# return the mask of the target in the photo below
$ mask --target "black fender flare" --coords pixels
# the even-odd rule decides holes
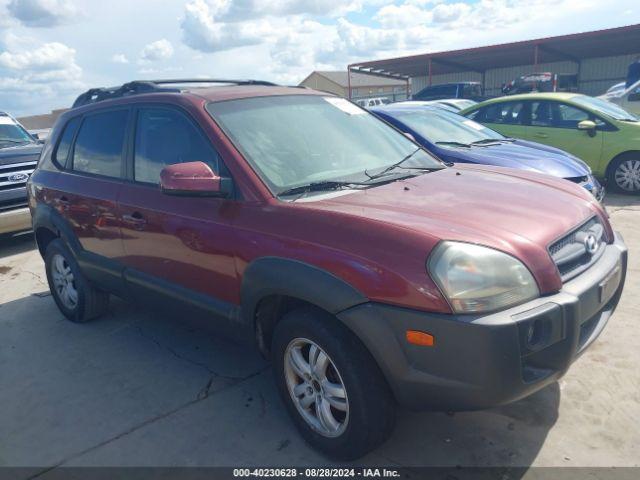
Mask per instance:
[[[278,257],[261,257],[250,263],[243,274],[241,289],[241,314],[244,321],[249,326],[255,327],[254,323],[256,311],[261,300],[273,295],[279,295],[291,297],[310,303],[334,315],[349,308],[370,301],[367,297],[351,285],[333,274],[313,265],[300,261]]]
[[[76,237],[70,224],[52,207],[42,203],[38,203],[32,214],[32,223],[37,242],[37,233],[39,229],[45,228],[61,239],[68,247],[76,258],[82,250],[82,246]],[[41,245],[37,245],[43,255],[44,253]]]

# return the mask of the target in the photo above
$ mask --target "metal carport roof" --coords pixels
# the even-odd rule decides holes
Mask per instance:
[[[397,76],[413,77],[428,74],[434,75],[473,71],[482,73],[490,69],[523,65],[532,65],[567,60],[578,62],[584,59],[590,58],[638,53],[640,49],[640,23],[616,28],[503,44],[394,58],[356,63],[349,66],[351,71],[362,71]]]

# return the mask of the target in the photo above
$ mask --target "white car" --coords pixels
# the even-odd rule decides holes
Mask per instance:
[[[457,114],[461,110],[475,105],[477,102],[467,99],[454,99],[446,99],[426,101],[406,101],[395,103],[394,106],[410,107],[423,106],[439,106]]]
[[[615,85],[608,90],[605,94],[599,97],[600,98],[604,99],[616,104],[629,112],[640,116],[640,80],[628,88],[624,88],[624,84],[622,84],[622,88],[620,88],[620,84]]]
[[[386,98],[380,98],[374,98],[360,99],[355,101],[356,104],[364,108],[368,108],[385,105],[391,102]]]

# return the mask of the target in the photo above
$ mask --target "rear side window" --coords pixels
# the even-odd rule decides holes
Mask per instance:
[[[59,166],[65,168],[72,142],[80,124],[80,117],[76,117],[69,121],[65,127],[53,157],[54,162]]]
[[[174,110],[162,108],[143,108],[139,110],[136,129],[134,160],[134,177],[136,181],[155,184],[159,183],[161,170],[165,167],[173,164],[200,161],[209,165],[215,172],[219,172],[218,156],[209,143],[193,124],[182,114]]]
[[[73,169],[76,171],[112,177],[120,177],[122,169],[122,155],[125,135],[127,126],[128,110],[115,110],[92,115],[85,118],[80,128],[74,148],[73,157]]]
[[[521,102],[505,102],[503,103],[492,104],[482,108],[474,119],[477,121],[484,123],[507,124],[524,124],[524,104]]]

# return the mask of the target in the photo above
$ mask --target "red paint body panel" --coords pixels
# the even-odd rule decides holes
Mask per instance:
[[[72,222],[85,248],[115,258],[136,269],[231,303],[239,304],[243,272],[253,260],[267,255],[303,261],[336,275],[374,301],[427,311],[448,313],[451,309],[426,271],[426,261],[434,246],[446,239],[486,245],[516,256],[531,270],[543,295],[560,290],[562,281],[546,249],[550,243],[593,215],[600,215],[610,243],[614,237],[603,209],[579,186],[563,180],[522,171],[479,166],[460,166],[365,190],[315,197],[310,201],[284,202],[276,199],[205,110],[206,102],[269,95],[326,95],[302,88],[257,87],[220,87],[198,90],[190,94],[156,93],[103,102],[73,110],[63,115],[61,121],[86,111],[117,104],[169,104],[183,108],[203,130],[229,170],[240,199],[171,196],[162,193],[159,187],[123,182],[99,180],[68,174],[59,177],[56,185],[41,185],[48,198],[70,189],[86,199],[72,202],[73,209],[60,212]],[[37,186],[45,172],[35,173],[32,183]]]

